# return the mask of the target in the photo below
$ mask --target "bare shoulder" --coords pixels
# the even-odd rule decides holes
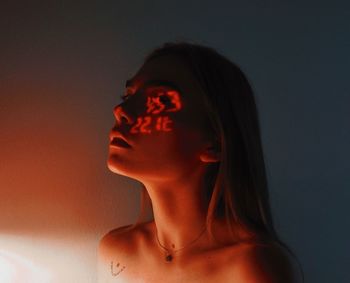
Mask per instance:
[[[140,223],[136,226],[133,226],[132,224],[119,227],[110,231],[100,238],[98,249],[99,259],[106,259],[110,260],[111,256],[113,257],[118,256],[128,257],[130,259],[138,254],[138,250],[144,241],[143,241],[150,233],[151,222],[146,222],[144,223]]]
[[[103,236],[101,238],[99,242],[98,251],[100,256],[102,257],[106,257],[110,255],[111,254],[115,254],[115,252],[119,253],[131,246],[131,241],[133,237],[134,231],[129,229],[132,225],[125,225],[112,230],[107,233]]]
[[[287,250],[279,244],[275,243],[270,243],[265,245],[249,245],[237,256],[235,256],[231,265],[232,269],[228,274],[231,278],[235,278],[235,282],[240,283],[252,282],[261,283],[301,283],[302,281],[300,272],[295,259],[291,256]]]
[[[134,257],[135,253],[135,239],[137,232],[137,228],[129,229],[133,225],[127,225],[112,230],[101,237],[98,247],[98,273],[97,275],[99,283],[120,282],[125,282],[126,275],[135,261]]]

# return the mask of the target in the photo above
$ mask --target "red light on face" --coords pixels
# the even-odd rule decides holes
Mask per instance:
[[[160,130],[165,131],[171,131],[170,125],[173,121],[168,118],[170,117],[166,116],[164,117],[159,117],[157,122],[159,122],[160,126]],[[158,123],[157,124],[158,126]]]
[[[149,126],[150,125],[152,120],[150,116],[146,116],[143,118],[143,122],[141,126],[140,127],[140,132],[143,133],[151,133],[151,129],[150,131]]]
[[[164,111],[165,112],[175,112],[181,109],[181,104],[179,96],[179,92],[171,90],[169,91],[158,91],[155,97],[151,96],[147,97],[147,113],[154,114],[158,114]],[[170,102],[165,104],[164,100]],[[169,105],[166,104],[171,104],[169,108]]]
[[[175,112],[181,109],[181,103],[179,95],[180,94],[176,91],[168,91],[167,93],[171,100],[171,102],[174,106],[175,107],[166,110],[166,112]]]
[[[164,110],[165,109],[165,105],[160,101],[160,96],[156,97],[148,97],[147,100],[147,113],[154,114],[158,114]]]
[[[135,134],[141,133],[144,134],[149,134],[153,131],[163,131],[167,132],[172,131],[171,124],[174,122],[167,116],[154,117],[154,115],[166,112],[174,112],[179,111],[182,107],[179,94],[177,91],[171,90],[166,91],[162,90],[147,97],[146,107],[147,107],[146,113],[150,114],[151,116],[138,117],[134,126],[131,128],[130,133]]]
[[[149,124],[151,120],[149,116],[145,116],[147,117],[138,117],[137,120],[136,124],[131,128],[130,133],[135,134],[142,132],[143,133],[148,133],[152,132],[148,129],[148,131],[146,128]]]
[[[173,129],[169,126],[173,123],[172,119],[171,121],[168,116],[158,117],[154,123],[154,119],[150,116],[146,116],[144,117],[138,117],[137,120],[136,124],[131,128],[130,133],[134,134],[141,133],[145,134],[149,134],[152,132],[152,128],[153,129],[157,131],[165,131],[167,132],[172,130]]]

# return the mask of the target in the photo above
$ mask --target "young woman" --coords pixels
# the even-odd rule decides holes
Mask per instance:
[[[182,42],[165,44],[148,55],[142,67],[127,84],[123,102],[114,108],[116,123],[110,133],[108,166],[111,171],[137,180],[142,183],[142,213],[137,223],[112,230],[101,239],[99,246],[99,282],[189,282],[276,283],[298,283],[303,281],[295,259],[287,247],[278,237],[273,227],[268,198],[268,190],[257,110],[252,90],[247,78],[236,65],[213,49],[202,45]],[[144,207],[148,202],[151,206],[154,215],[152,221],[142,222]]]

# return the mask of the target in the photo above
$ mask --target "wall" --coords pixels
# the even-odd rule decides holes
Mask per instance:
[[[61,1],[2,2],[0,20],[1,48],[0,57],[0,275],[0,282],[22,282],[22,277],[31,282],[96,282],[95,262],[98,239],[111,228],[134,222],[139,212],[139,184],[135,181],[110,173],[106,166],[108,133],[113,124],[112,107],[117,104],[126,79],[134,74],[148,51],[166,41],[176,39],[191,40],[214,47],[242,67],[253,84],[259,109],[270,184],[271,199],[277,230],[298,256],[303,266],[307,282],[348,282],[350,278],[348,271],[350,229],[345,227],[349,192],[349,93],[348,75],[350,38],[348,30],[350,15],[348,2],[334,1],[330,4],[317,1],[191,1],[158,1],[106,1],[93,4],[85,2]]]

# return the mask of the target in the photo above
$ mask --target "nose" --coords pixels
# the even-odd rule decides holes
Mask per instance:
[[[131,117],[126,113],[120,105],[117,106],[113,108],[115,109],[113,110],[114,114],[115,117],[118,125],[122,125],[122,123],[124,123],[129,124],[129,125],[133,123],[133,121]]]

